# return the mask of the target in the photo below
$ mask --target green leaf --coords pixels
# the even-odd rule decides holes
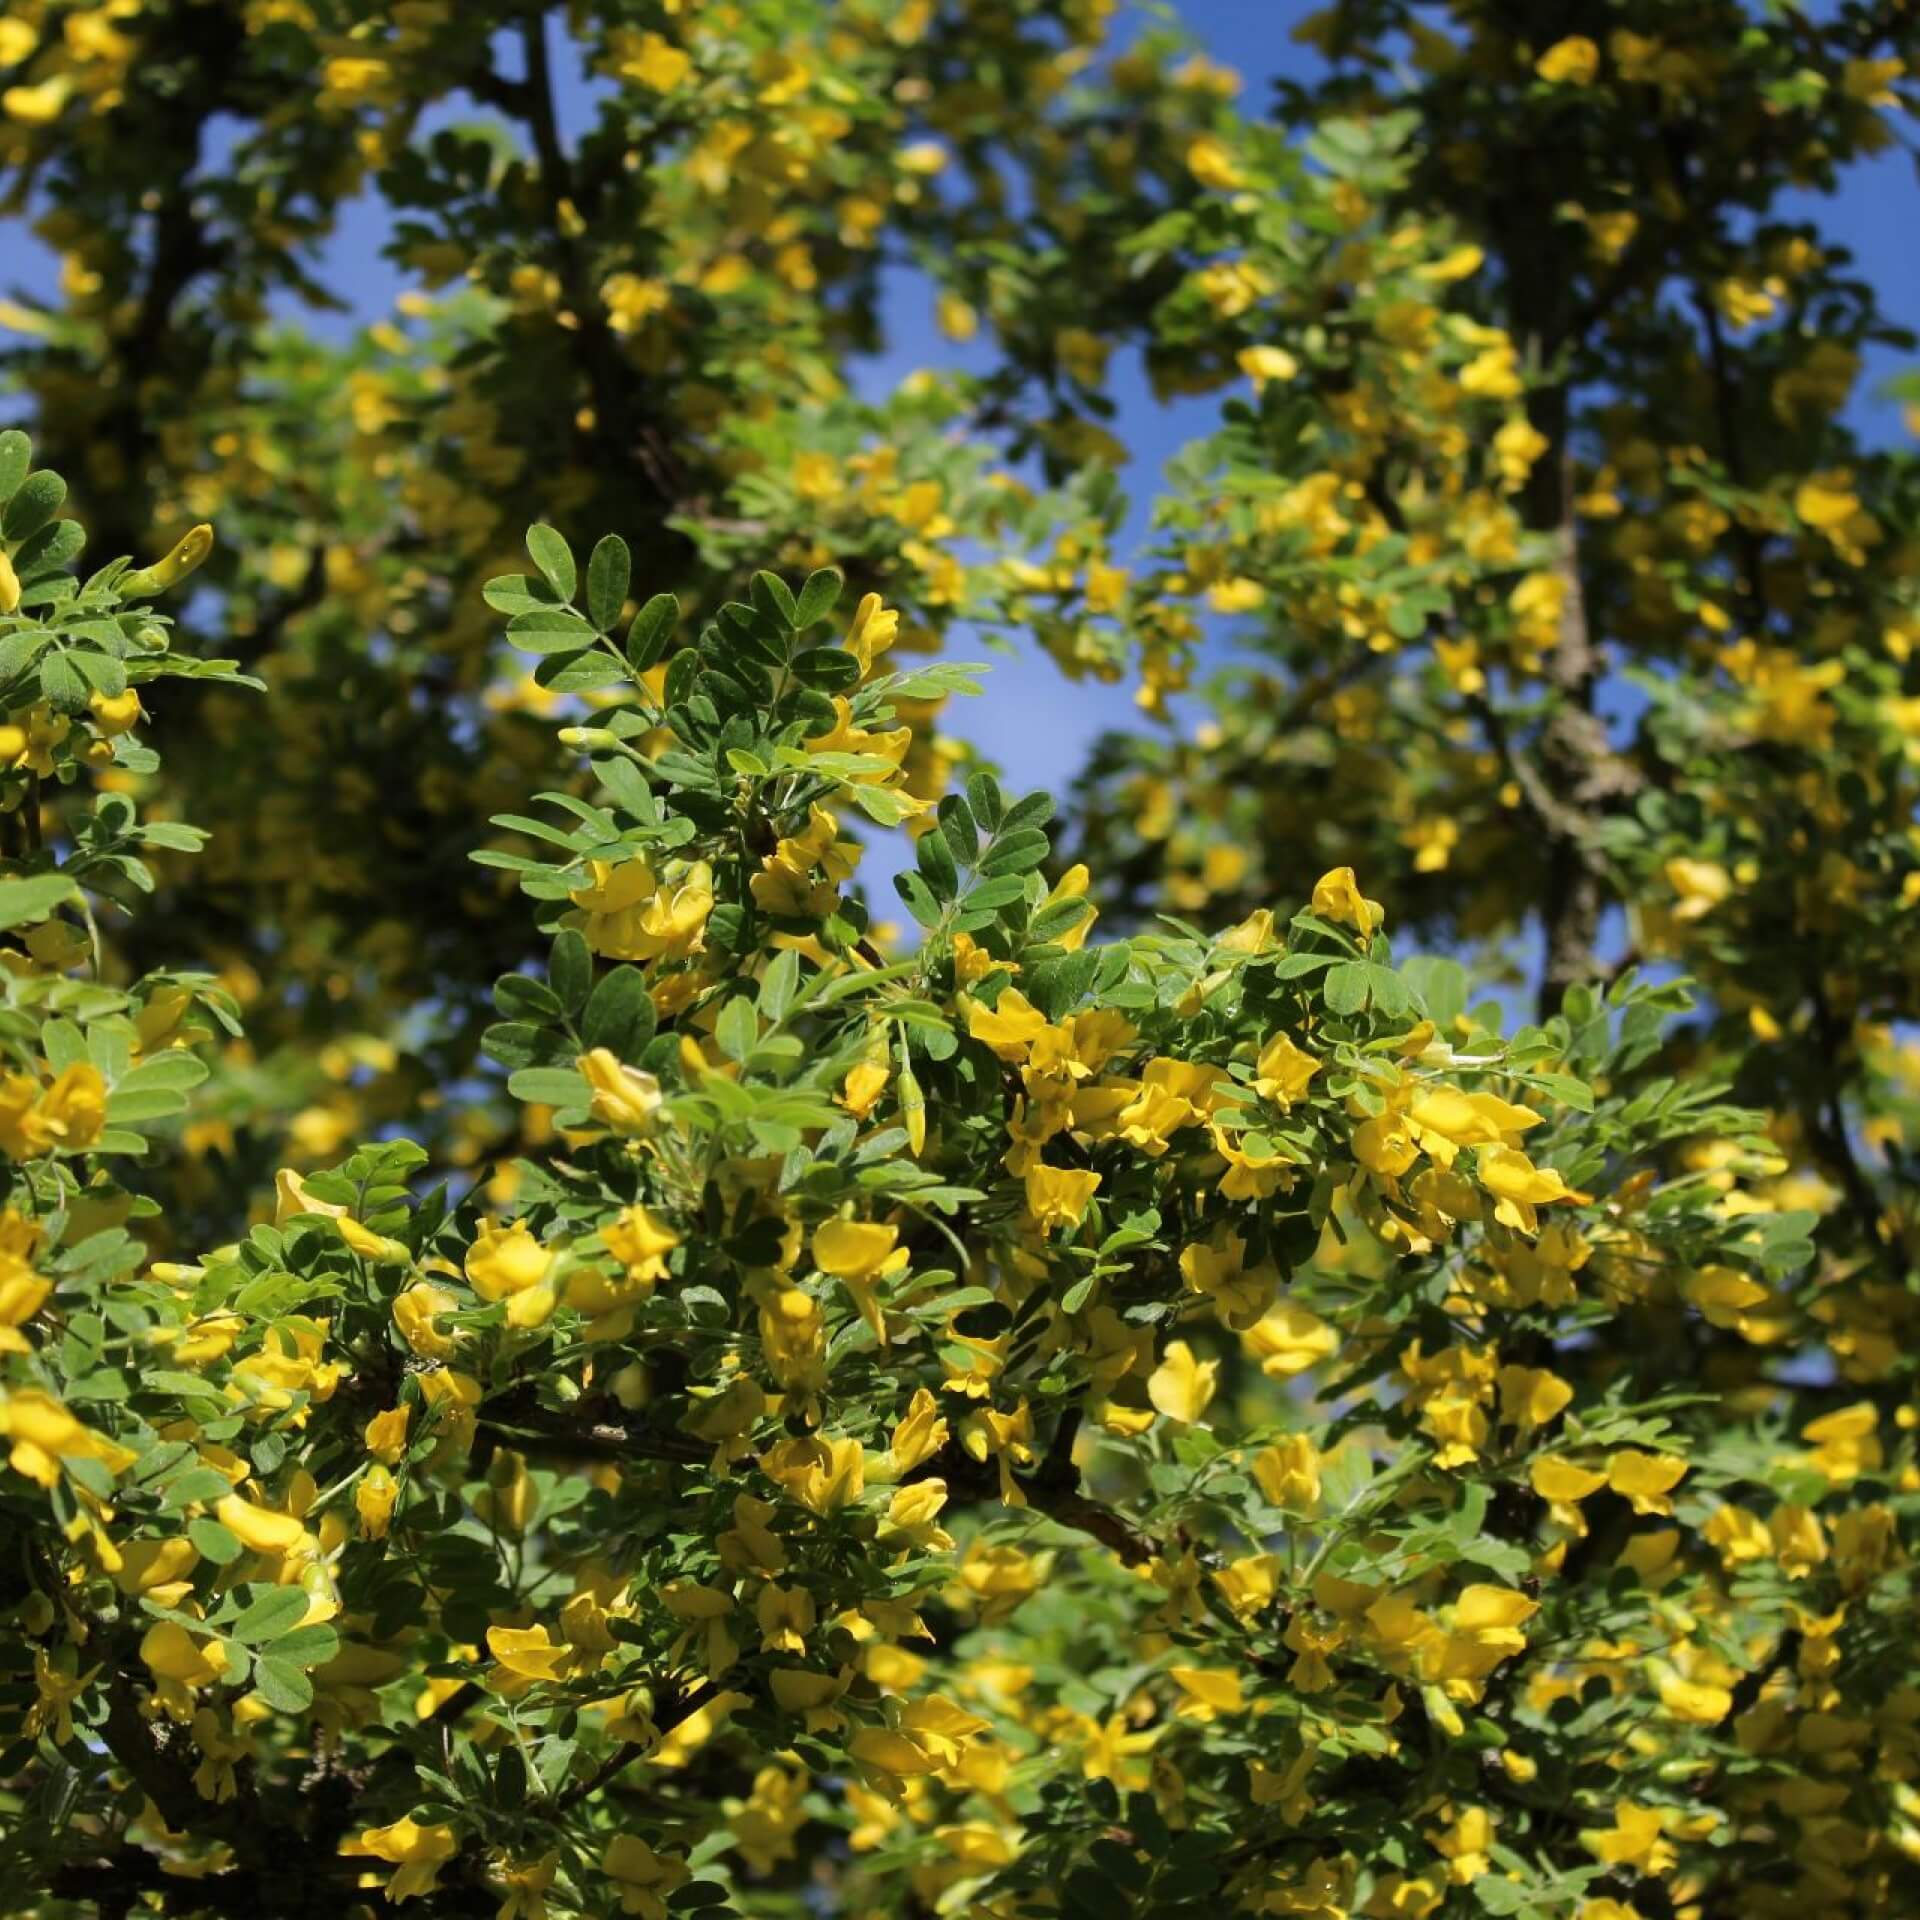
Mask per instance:
[[[106,653],[75,646],[68,654],[69,661],[93,690],[109,697],[115,697],[125,692],[128,684],[126,669],[120,660]]]
[[[154,1089],[146,1092],[121,1093],[116,1091],[109,1097],[106,1108],[106,1120],[113,1125],[135,1125],[176,1115],[185,1111],[188,1104],[183,1094],[167,1089]]]
[[[744,995],[735,995],[722,1009],[715,1026],[715,1036],[727,1058],[742,1062],[752,1051],[758,1039],[758,1019],[751,1001]]]
[[[552,947],[548,969],[549,983],[567,1014],[577,1014],[585,1005],[592,984],[593,970],[592,956],[584,936],[578,929],[568,928],[557,934]]]
[[[25,478],[31,464],[31,444],[26,434],[18,429],[12,429],[0,434],[0,507],[13,498]]]
[[[226,1631],[229,1636],[247,1645],[256,1645],[287,1633],[303,1619],[311,1604],[310,1597],[302,1587],[272,1587],[244,1608]]]
[[[930,929],[937,925],[942,917],[940,904],[932,895],[926,882],[917,871],[906,871],[894,876],[894,886],[916,921],[923,927]]]
[[[1585,1082],[1573,1076],[1555,1073],[1531,1073],[1522,1076],[1527,1084],[1538,1087],[1563,1104],[1583,1113],[1593,1113],[1595,1106],[1593,1093]]]
[[[897,826],[914,811],[913,803],[905,797],[889,789],[879,788],[863,783],[856,783],[845,787],[844,792],[867,816],[883,826]]]
[[[576,564],[568,544],[556,529],[544,523],[537,523],[527,531],[526,542],[528,551],[539,571],[562,601],[571,601],[578,585]]]
[[[224,1474],[214,1469],[202,1467],[188,1470],[169,1483],[163,1497],[163,1507],[169,1512],[178,1512],[190,1504],[218,1501],[232,1491],[231,1485]]]
[[[302,1712],[312,1704],[314,1691],[310,1677],[298,1667],[270,1658],[261,1658],[255,1663],[254,1688],[267,1705],[281,1712]]]
[[[589,1098],[589,1086],[578,1071],[569,1068],[526,1068],[511,1075],[508,1083],[509,1091],[517,1100],[562,1108],[585,1106]]]
[[[626,542],[615,534],[607,534],[595,545],[589,560],[587,582],[588,617],[600,632],[609,632],[617,622],[628,595],[631,577],[631,556]]]
[[[978,824],[989,834],[997,833],[1002,824],[1004,815],[1004,799],[996,781],[990,773],[984,771],[973,774],[968,780],[966,792],[971,811]]]
[[[199,852],[211,836],[206,830],[181,822],[156,821],[143,824],[136,832],[142,844],[178,851]]]
[[[582,1016],[581,1029],[588,1048],[605,1047],[624,1060],[636,1060],[653,1036],[657,1020],[644,975],[633,965],[621,965],[606,975],[592,990]]]
[[[935,831],[923,834],[917,842],[916,853],[917,865],[934,897],[943,903],[954,899],[958,891],[958,875],[952,849],[944,833]]]
[[[762,979],[758,995],[758,1009],[769,1021],[777,1023],[784,1018],[792,1003],[797,987],[799,972],[799,955],[791,950],[782,950],[774,957]]]
[[[50,636],[42,629],[22,628],[0,637],[0,683],[5,683],[26,670],[40,651],[50,643]]]
[[[0,930],[40,922],[49,918],[59,906],[80,897],[79,887],[63,873],[50,873],[26,878],[0,880]]]
[[[88,689],[85,682],[63,653],[50,651],[43,659],[40,666],[40,683],[44,697],[59,711],[70,714],[85,712],[88,704]]]
[[[66,498],[67,488],[63,478],[52,470],[43,469],[30,475],[14,490],[0,519],[0,534],[10,543],[24,542],[53,519]]]
[[[645,671],[658,662],[677,626],[680,615],[679,603],[673,594],[663,593],[650,597],[637,613],[628,631],[626,651],[629,662],[636,672]]]
[[[271,1656],[275,1661],[298,1667],[309,1667],[324,1664],[337,1656],[340,1649],[339,1635],[333,1626],[323,1623],[298,1626],[274,1641]]]
[[[588,622],[569,607],[549,607],[516,614],[510,619],[507,630],[508,641],[519,651],[535,654],[551,654],[582,651],[592,645],[594,633]]]
[[[792,624],[796,630],[804,630],[832,612],[844,587],[844,577],[837,568],[828,567],[816,571],[809,575],[795,603]]]
[[[511,615],[538,610],[554,605],[550,590],[542,583],[536,585],[523,574],[497,576],[482,587],[482,598],[491,609]]]
[[[161,1088],[188,1090],[201,1084],[208,1078],[209,1068],[197,1055],[181,1050],[171,1050],[150,1057],[119,1076],[116,1082],[116,1092]]]
[[[984,855],[978,870],[982,876],[990,878],[1022,873],[1036,868],[1044,862],[1050,850],[1050,843],[1046,834],[1033,826],[1019,826],[1010,831],[1003,830]]]
[[[1329,969],[1323,983],[1323,999],[1330,1012],[1343,1016],[1357,1014],[1366,1005],[1369,985],[1369,969],[1364,963],[1349,961]]]
[[[791,629],[800,627],[797,602],[783,580],[769,571],[761,570],[752,575],[750,591],[755,604]]]
[[[205,1517],[189,1522],[187,1531],[190,1541],[206,1559],[219,1566],[230,1565],[246,1550],[240,1539],[221,1523]]]

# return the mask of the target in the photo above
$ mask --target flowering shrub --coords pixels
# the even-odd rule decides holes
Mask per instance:
[[[1912,1887],[1903,1769],[1920,1717],[1907,1663],[1910,1426],[1874,1394],[1824,1394],[1818,1418],[1735,1422],[1710,1383],[1724,1351],[1803,1342],[1821,1309],[1802,1217],[1737,1204],[1777,1163],[1751,1115],[1648,1064],[1684,989],[1627,978],[1510,1034],[1448,960],[1397,961],[1381,908],[1340,868],[1294,911],[1100,938],[1083,871],[1046,883],[1049,803],[978,775],[932,808],[904,786],[898,708],[970,685],[958,664],[892,669],[895,617],[871,595],[847,618],[832,569],[790,584],[767,572],[694,632],[606,537],[584,568],[549,526],[485,596],[550,687],[597,690],[595,723],[562,733],[591,776],[514,819],[541,857],[505,854],[549,959],[499,980],[485,1049],[550,1121],[549,1145],[463,1191],[418,1180],[424,1154],[402,1137],[368,1142],[322,1173],[281,1173],[272,1220],[185,1260],[143,1253],[139,1127],[182,1109],[231,1010],[203,977],[171,971],[119,986],[104,908],[137,907],[141,845],[193,837],[136,812],[122,776],[151,767],[138,696],[159,675],[233,677],[181,654],[143,605],[206,548],[77,583],[57,484],[7,438],[6,727],[16,739],[4,1103],[4,1885],[15,1913],[310,1914],[409,1903],[443,1914],[957,1912],[1622,1915],[1726,1911],[1784,1856],[1890,1913]],[[918,829],[900,892],[922,935],[906,959],[877,949],[850,878],[854,814]],[[62,824],[43,846],[18,843],[33,782]],[[1726,1143],[1709,1174],[1676,1156],[1703,1133]]]
[[[0,388],[63,483],[0,433],[0,1912],[44,1920],[681,1916],[1407,1920],[1904,1920],[1920,1909],[1920,1679],[1913,1662],[1920,1002],[1920,487],[1864,377],[1915,344],[1817,214],[1843,176],[1882,198],[1920,51],[1909,1],[1614,0],[1572,8],[1338,0],[1288,21],[1303,49],[1271,92],[1108,0],[10,0],[0,7],[0,206],[58,259],[0,297]],[[947,729],[981,679],[946,652],[985,625],[1075,681],[1134,681],[1140,720],[1103,737],[1058,817]],[[1117,477],[1147,398],[1213,397],[1135,540]],[[299,321],[356,291],[331,236],[383,230],[398,298],[350,336]],[[906,260],[954,354],[879,396]],[[862,852],[911,849],[892,911]]]

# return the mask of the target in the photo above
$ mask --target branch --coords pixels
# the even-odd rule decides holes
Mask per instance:
[[[654,1743],[629,1741],[621,1744],[587,1780],[578,1784],[559,1799],[555,1810],[560,1814],[567,1813],[606,1787],[629,1765],[654,1750]],[[716,1682],[707,1681],[674,1701],[654,1722],[657,1732],[663,1734],[673,1729],[718,1697],[720,1689]]]

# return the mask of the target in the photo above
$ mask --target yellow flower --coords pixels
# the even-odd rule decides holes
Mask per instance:
[[[865,1486],[865,1455],[859,1442],[851,1438],[812,1437],[780,1440],[759,1459],[763,1471],[810,1511],[823,1516],[840,1510],[859,1499]]]
[[[175,1622],[161,1620],[147,1630],[140,1643],[140,1657],[155,1676],[192,1688],[222,1680],[226,1671],[223,1642],[210,1636],[205,1642],[196,1642],[186,1628]]]
[[[1613,1492],[1629,1499],[1636,1513],[1646,1515],[1669,1515],[1674,1511],[1669,1494],[1687,1472],[1687,1461],[1672,1455],[1647,1453],[1634,1449],[1622,1449],[1609,1456],[1607,1463],[1608,1484]]]
[[[885,608],[879,593],[868,592],[860,601],[843,643],[859,664],[863,677],[871,673],[875,659],[894,645],[899,635],[900,612]]]
[[[1189,172],[1202,186],[1223,191],[1236,190],[1247,183],[1230,149],[1216,136],[1204,134],[1193,139],[1186,148],[1185,161]]]
[[[600,1234],[609,1254],[625,1267],[627,1280],[649,1289],[667,1275],[667,1256],[681,1244],[681,1237],[659,1220],[643,1205],[627,1206]]]
[[[502,1673],[515,1682],[537,1683],[562,1679],[575,1660],[573,1649],[564,1641],[554,1642],[544,1623],[525,1628],[491,1627],[487,1634],[487,1646],[497,1663],[496,1674]]]
[[[1843,469],[1817,475],[1802,482],[1796,490],[1794,501],[1795,512],[1803,522],[1819,531],[1831,534],[1841,531],[1860,509],[1861,503],[1853,489],[1851,473]]]
[[[844,696],[832,696],[836,724],[826,732],[809,738],[804,743],[810,752],[865,756],[878,762],[848,776],[854,784],[888,785],[897,779],[913,738],[912,728],[903,726],[878,733],[853,724],[850,701]]]
[[[457,1346],[457,1336],[443,1332],[434,1324],[438,1316],[453,1311],[458,1304],[454,1296],[443,1289],[424,1283],[418,1283],[404,1289],[394,1300],[392,1310],[394,1321],[413,1352],[426,1359],[445,1360],[452,1356]]]
[[[906,1413],[893,1428],[887,1458],[886,1478],[898,1479],[938,1453],[947,1443],[949,1428],[932,1393],[923,1386],[916,1390]]]
[[[109,695],[96,691],[89,696],[89,708],[96,728],[103,738],[111,739],[127,733],[142,717],[138,691],[130,687],[118,695]]]
[[[139,1456],[93,1431],[69,1412],[58,1400],[36,1389],[12,1390],[0,1385],[0,1438],[10,1439],[9,1467],[50,1490],[60,1483],[62,1456],[77,1456],[95,1460],[116,1475]]]
[[[812,1242],[813,1259],[819,1270],[847,1280],[869,1280],[884,1271],[892,1255],[899,1235],[897,1226],[843,1219],[833,1219],[815,1229]]]
[[[1579,1837],[1588,1851],[1604,1864],[1632,1866],[1647,1874],[1661,1874],[1674,1864],[1677,1856],[1672,1846],[1664,1838],[1666,1818],[1664,1810],[1621,1800],[1614,1808],[1615,1825],[1609,1829],[1581,1829]]]
[[[1237,364],[1253,383],[1256,391],[1263,391],[1267,384],[1274,381],[1287,382],[1293,380],[1299,372],[1298,360],[1282,348],[1270,345],[1256,345],[1241,349],[1235,358]]]
[[[1820,1517],[1805,1505],[1788,1502],[1776,1507],[1768,1522],[1768,1530],[1774,1553],[1783,1573],[1790,1579],[1801,1579],[1828,1558],[1828,1546]]]
[[[1607,1473],[1583,1467],[1561,1456],[1547,1455],[1536,1459],[1529,1468],[1529,1483],[1535,1493],[1555,1504],[1572,1505],[1589,1497],[1608,1484]]]
[[[1496,1197],[1495,1218],[1503,1224],[1530,1234],[1538,1230],[1536,1206],[1561,1201],[1585,1204],[1592,1196],[1568,1187],[1557,1169],[1535,1167],[1527,1155],[1513,1148],[1484,1149],[1479,1154],[1476,1171],[1481,1184]]]
[[[1255,1455],[1249,1465],[1261,1490],[1272,1503],[1301,1513],[1311,1513],[1318,1505],[1321,1495],[1321,1455],[1309,1436],[1295,1433]]]
[[[1413,270],[1419,279],[1433,283],[1449,283],[1472,277],[1485,262],[1484,249],[1472,243],[1463,243],[1451,249],[1437,260],[1422,265]]]
[[[72,78],[66,75],[58,75],[35,85],[14,86],[0,93],[0,108],[9,118],[29,126],[48,125],[58,118],[73,89]]]
[[[811,1246],[816,1267],[842,1281],[877,1338],[885,1345],[887,1337],[884,1318],[876,1291],[876,1281],[905,1269],[909,1257],[906,1249],[896,1249],[897,1226],[835,1218],[815,1229]]]
[[[52,1282],[36,1273],[28,1262],[39,1241],[39,1227],[8,1206],[0,1215],[0,1354],[29,1352],[29,1344],[18,1329],[32,1319],[52,1292]]]
[[[622,1913],[644,1916],[642,1920],[666,1920],[665,1898],[690,1879],[690,1868],[678,1857],[657,1855],[648,1843],[636,1836],[622,1833],[610,1838],[601,1857],[601,1869],[617,1887]]]
[[[387,1880],[386,1899],[395,1904],[434,1890],[438,1869],[453,1857],[457,1849],[453,1829],[445,1825],[421,1826],[410,1818],[404,1818],[388,1826],[365,1829],[340,1844],[341,1855],[375,1858],[392,1864],[399,1869]]]
[[[1024,1180],[1027,1209],[1042,1234],[1049,1235],[1057,1226],[1078,1227],[1102,1181],[1098,1172],[1062,1169],[1039,1163],[1028,1168]]]
[[[1679,897],[1674,913],[1676,920],[1689,921],[1701,918],[1726,899],[1732,891],[1732,877],[1723,866],[1715,862],[1676,857],[1665,864],[1664,875]]]
[[[1312,911],[1324,919],[1354,927],[1365,943],[1384,920],[1385,912],[1381,905],[1362,896],[1352,867],[1339,867],[1324,874],[1314,887],[1311,901]]]
[[[703,950],[705,928],[714,904],[713,873],[707,861],[693,862],[676,879],[657,881],[646,861],[635,859],[616,865],[597,860],[589,862],[592,883],[569,893],[574,906],[583,909],[582,929],[590,949],[609,958],[638,962],[684,958]]]
[[[987,1044],[1003,1060],[1016,1065],[1024,1061],[1031,1046],[1047,1030],[1048,1022],[1015,988],[1004,988],[991,1010],[966,997],[964,1002],[970,1036]]]
[[[9,1071],[0,1082],[0,1151],[18,1162],[56,1151],[83,1151],[94,1143],[105,1123],[106,1087],[101,1073],[90,1062],[80,1061],[64,1069],[45,1087],[31,1074]]]
[[[1340,1342],[1334,1329],[1304,1307],[1282,1300],[1242,1336],[1247,1349],[1259,1362],[1262,1372],[1273,1378],[1290,1378],[1333,1356]]]
[[[837,1102],[858,1119],[866,1120],[888,1086],[891,1077],[886,1064],[870,1061],[861,1061],[848,1071],[844,1079],[841,1092],[836,1096]]]
[[[1563,38],[1545,51],[1535,62],[1534,70],[1540,78],[1550,84],[1589,85],[1598,74],[1601,50],[1592,39],[1577,35]]]
[[[1168,1344],[1162,1362],[1148,1379],[1148,1395],[1154,1407],[1169,1420],[1191,1425],[1200,1419],[1215,1395],[1219,1362],[1198,1360],[1187,1343],[1177,1339]]]
[[[665,93],[674,91],[684,83],[692,69],[692,60],[686,52],[672,45],[656,32],[648,31],[636,34],[630,29],[621,29],[609,38],[609,53],[614,72],[618,77],[633,80],[655,92]]]
[[[1322,1063],[1296,1046],[1288,1035],[1280,1032],[1267,1042],[1257,1059],[1254,1089],[1262,1099],[1275,1103],[1284,1111],[1304,1096],[1311,1080],[1321,1069]]]
[[[662,1099],[658,1080],[651,1074],[621,1062],[610,1050],[599,1046],[579,1058],[577,1066],[593,1090],[591,1106],[592,1116],[617,1134],[632,1136],[649,1132]]]
[[[363,1474],[355,1489],[355,1508],[364,1538],[377,1540],[386,1537],[399,1490],[391,1472],[383,1465],[375,1464]]]
[[[1849,99],[1872,108],[1898,107],[1901,103],[1890,83],[1903,77],[1906,70],[1904,61],[1896,56],[1876,59],[1848,59],[1842,68],[1842,90]]]
[[[551,1851],[530,1861],[501,1860],[495,1868],[495,1876],[508,1896],[496,1913],[495,1920],[546,1920],[548,1910],[544,1896],[551,1887],[558,1867],[558,1853]]]
[[[1525,1431],[1547,1424],[1566,1408],[1573,1398],[1573,1387],[1549,1370],[1508,1365],[1502,1367],[1497,1375],[1502,1421]]]
[[[313,1540],[302,1521],[293,1515],[260,1506],[236,1494],[229,1494],[216,1502],[215,1513],[219,1521],[240,1539],[243,1545],[257,1552],[284,1555]]]
[[[552,1264],[552,1255],[522,1223],[506,1226],[484,1221],[464,1260],[464,1271],[469,1282],[485,1301],[494,1302],[532,1293],[544,1296],[542,1320],[552,1311],[553,1293],[544,1283]],[[509,1314],[517,1325],[534,1324],[521,1316]]]
[[[1727,1718],[1734,1706],[1731,1691],[1718,1686],[1687,1680],[1665,1662],[1655,1662],[1652,1669],[1661,1706],[1671,1717],[1691,1725],[1716,1726]]]
[[[1205,1669],[1175,1666],[1169,1673],[1183,1691],[1173,1710],[1180,1718],[1208,1722],[1223,1713],[1239,1713],[1245,1710],[1241,1679],[1238,1673],[1230,1669]]]

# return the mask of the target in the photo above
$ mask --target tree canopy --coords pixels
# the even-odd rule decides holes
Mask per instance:
[[[1848,424],[1867,360],[1913,348],[1815,198],[1901,138],[1920,26],[1900,0],[1808,10],[1727,0],[1340,0],[1296,23],[1317,64],[1264,97],[1181,34],[1092,0],[14,1],[0,17],[0,206],[60,256],[59,294],[0,306],[0,844],[0,1911],[46,1920],[363,1914],[965,1916],[1893,1920],[1920,1905],[1915,1318],[1920,725],[1915,460]],[[1138,691],[1138,715],[1057,795],[951,737],[954,700],[994,701],[987,640]],[[1217,398],[1131,539],[1120,370],[1138,360],[1157,395]],[[966,356],[877,398],[868,372],[909,272]],[[325,243],[375,222],[401,289],[392,314],[346,329]],[[905,849],[889,900],[860,877],[878,847]]]

